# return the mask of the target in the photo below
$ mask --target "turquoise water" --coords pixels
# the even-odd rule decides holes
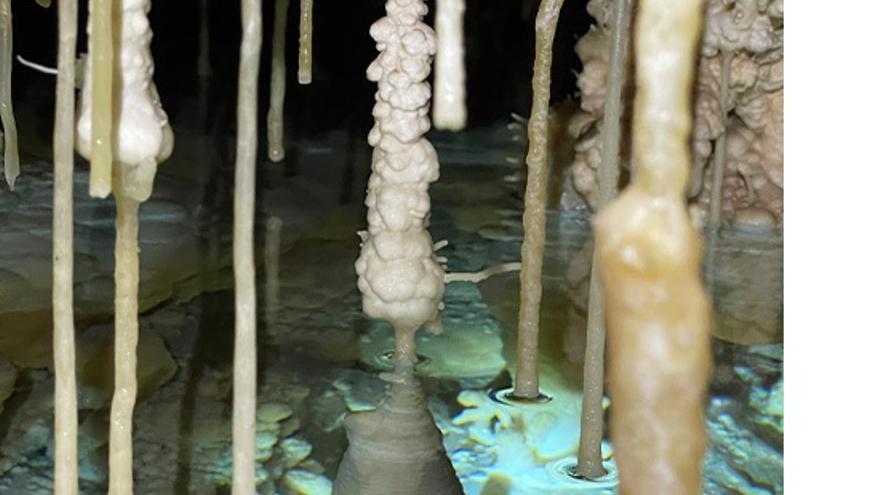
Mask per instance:
[[[346,445],[343,417],[349,412],[375,408],[385,388],[377,373],[387,368],[392,334],[387,325],[363,317],[353,266],[365,212],[361,202],[370,157],[362,140],[339,133],[290,143],[297,167],[261,163],[257,232],[260,302],[258,462],[259,493],[328,493]],[[216,148],[199,137],[181,135],[175,157],[161,169],[154,197],[141,208],[142,298],[140,365],[141,392],[135,414],[135,477],[137,494],[227,493],[231,467],[230,448],[233,311],[230,268],[231,170]],[[577,449],[584,322],[585,253],[590,249],[589,225],[582,212],[549,211],[541,349],[542,390],[554,399],[540,406],[510,406],[492,400],[491,393],[510,384],[518,290],[517,273],[499,275],[479,284],[458,282],[447,285],[442,335],[418,334],[418,352],[424,359],[417,369],[452,463],[468,494],[614,493],[613,481],[599,487],[568,478],[563,472]],[[782,494],[783,452],[782,245],[781,232],[728,231],[710,248],[706,270],[716,305],[715,367],[706,411],[709,445],[704,464],[705,494]],[[49,307],[51,186],[48,162],[34,155],[26,160],[18,192],[0,194],[0,213],[9,227],[0,232],[0,354],[15,365],[14,387],[0,414],[0,493],[51,493],[52,378],[46,316]],[[447,240],[448,271],[468,272],[519,259],[522,200],[521,150],[501,127],[433,137],[441,157],[441,180],[432,187],[431,231],[435,241]],[[112,202],[85,199],[85,173],[77,175],[77,302],[80,417],[80,472],[82,493],[106,493],[107,413],[109,406],[112,280]],[[266,220],[272,215],[283,220],[277,294],[272,292],[262,258]]]

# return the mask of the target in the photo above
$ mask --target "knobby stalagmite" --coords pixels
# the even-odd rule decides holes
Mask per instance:
[[[111,40],[102,40],[113,44],[110,51],[114,57],[102,67],[102,60],[88,56],[93,71],[86,71],[82,102],[77,127],[77,150],[85,157],[93,161],[92,175],[103,171],[94,169],[94,162],[103,151],[105,144],[112,150],[112,190],[116,200],[115,311],[114,366],[114,391],[110,414],[109,467],[109,493],[123,495],[133,493],[132,448],[132,417],[137,395],[138,289],[139,274],[138,219],[139,204],[151,196],[157,164],[169,156],[173,147],[173,135],[152,80],[153,62],[149,47],[152,34],[147,16],[149,5],[148,0],[122,0],[113,14],[113,31],[119,33]],[[109,106],[116,109],[113,114],[95,99],[96,73],[103,79],[105,70],[110,72],[111,84],[119,98]],[[105,126],[110,127],[116,142],[95,145],[95,135]],[[92,26],[90,38],[100,31],[94,27],[100,22],[96,19],[90,22]],[[97,47],[101,44],[93,39],[90,46]]]
[[[349,446],[343,458],[333,490],[334,495],[385,495],[423,493],[456,495],[464,493],[443,448],[442,438],[426,406],[423,393],[413,372],[416,361],[415,332],[425,323],[439,331],[439,318],[444,290],[444,271],[434,251],[446,243],[434,245],[427,229],[430,201],[428,185],[439,178],[439,167],[434,147],[422,136],[431,127],[427,116],[431,90],[425,81],[431,70],[431,57],[436,51],[434,32],[421,21],[429,9],[422,0],[389,0],[386,4],[386,15],[371,26],[370,34],[376,40],[380,55],[367,69],[367,78],[379,84],[373,114],[377,120],[367,139],[374,148],[373,169],[368,188],[368,232],[361,232],[362,248],[356,266],[365,314],[389,321],[395,330],[394,372],[382,376],[390,384],[386,397],[376,410],[349,415],[346,419]]]
[[[313,0],[300,0],[300,24],[298,62],[298,83],[304,85],[312,83],[312,34]]]
[[[606,298],[608,331],[611,414],[611,437],[619,470],[620,494],[701,494],[700,464],[705,447],[703,404],[710,371],[709,304],[700,280],[701,241],[686,212],[685,201],[689,165],[688,138],[691,127],[691,92],[701,15],[701,0],[642,0],[639,4],[636,35],[637,85],[634,120],[634,156],[640,167],[632,183],[596,220],[596,257]]]
[[[53,154],[54,165],[53,180],[54,195],[53,204],[53,283],[52,287],[53,307],[53,360],[55,375],[54,404],[54,495],[78,495],[77,432],[78,428],[73,301],[73,183],[75,104],[75,66],[77,27],[77,0],[58,0],[58,42],[56,99]]]
[[[262,37],[262,13],[260,0],[243,0],[241,5],[242,35],[239,66],[235,182],[233,253],[236,303],[235,320],[234,376],[233,399],[233,495],[249,495],[255,492],[255,426],[257,377],[256,372],[256,307],[253,232],[254,219],[257,134],[257,88]]]
[[[431,57],[436,51],[434,32],[421,20],[428,11],[423,0],[391,0],[386,3],[386,15],[371,26],[370,34],[376,40],[380,55],[367,69],[367,78],[379,84],[373,114],[377,121],[367,137],[374,150],[366,203],[368,210],[368,232],[363,232],[361,253],[355,265],[365,313],[372,317],[387,320],[395,328],[396,342],[395,359],[399,364],[410,365],[415,362],[414,335],[418,328],[427,323],[430,329],[439,329],[439,318],[444,290],[444,272],[427,228],[430,209],[429,183],[439,179],[439,166],[435,149],[422,135],[431,127],[427,115],[431,91],[426,81],[431,69]]]
[[[466,105],[464,23],[465,0],[438,0],[435,24],[438,41],[437,53],[434,70],[433,124],[438,129],[460,130],[465,127],[467,118]]]
[[[604,299],[597,270],[597,264],[594,256],[590,278],[589,306],[583,376],[583,394],[580,439],[576,474],[588,478],[597,478],[606,474],[602,464],[601,445],[604,427],[603,411],[604,381],[605,322]],[[622,108],[622,93],[625,77],[630,18],[630,0],[615,0],[611,23],[611,47],[606,87],[605,110],[603,118],[603,135],[602,160],[598,172],[598,208],[602,208],[612,200],[617,191],[620,171],[620,135]]]
[[[4,173],[6,181],[10,189],[14,189],[15,181],[19,174],[19,159],[17,131],[12,106],[11,81],[13,44],[11,0],[0,0],[0,118],[2,122],[4,138]]]
[[[286,37],[289,0],[276,0],[274,15],[270,85],[270,105],[267,120],[267,130],[268,152],[269,159],[275,162],[283,160],[285,156],[284,139],[284,108],[286,89]]]
[[[532,108],[528,126],[529,146],[526,160],[528,171],[523,219],[524,237],[522,248],[522,270],[520,276],[520,304],[518,324],[517,363],[513,395],[519,398],[534,399],[540,396],[537,365],[540,309],[542,294],[542,273],[545,235],[547,184],[548,167],[547,162],[548,125],[553,40],[560,11],[564,0],[541,0],[535,24],[536,42],[532,84]]]

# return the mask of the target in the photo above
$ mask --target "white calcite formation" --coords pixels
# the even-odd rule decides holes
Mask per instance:
[[[727,130],[726,161],[723,185],[722,210],[727,214],[735,214],[738,223],[752,223],[754,218],[771,219],[777,225],[782,225],[783,216],[783,2],[779,0],[711,0],[707,3],[704,28],[695,83],[693,126],[691,138],[691,176],[687,191],[696,217],[703,217],[708,209],[712,168],[710,164],[719,137]],[[580,112],[571,122],[569,132],[576,140],[574,157],[569,173],[574,188],[590,207],[595,208],[598,187],[596,171],[601,160],[604,99],[609,50],[608,15],[611,3],[607,0],[590,0],[587,10],[599,23],[578,41],[575,49],[584,66],[576,82],[580,95]],[[721,102],[722,52],[732,55],[726,102]],[[627,147],[622,150],[622,167],[631,168]]]
[[[138,201],[145,201],[151,193],[157,164],[169,156],[173,147],[173,135],[166,115],[161,106],[158,93],[152,80],[154,65],[149,46],[152,34],[147,16],[150,6],[149,0],[121,0],[119,10],[114,12],[114,16],[121,16],[121,23],[117,19],[113,26],[119,26],[119,33],[114,48],[119,70],[114,71],[114,87],[117,95],[114,105],[119,110],[114,123],[115,132],[114,160],[117,165],[117,183],[123,188],[115,193]],[[79,153],[88,160],[91,155],[91,127],[92,123],[91,88],[91,69],[86,69],[81,106],[76,128],[76,146]]]
[[[356,263],[359,288],[363,296],[363,309],[369,316],[388,320],[398,332],[414,332],[421,324],[437,322],[444,290],[444,271],[434,253],[435,248],[427,228],[430,209],[428,185],[439,178],[439,167],[435,149],[423,136],[430,127],[428,115],[431,90],[426,80],[431,70],[431,58],[436,49],[434,31],[421,21],[428,9],[423,0],[389,0],[386,4],[386,15],[371,26],[370,34],[376,41],[380,56],[367,68],[367,78],[379,84],[373,113],[376,122],[367,139],[374,150],[366,204],[368,208],[368,232],[362,232],[362,251]]]

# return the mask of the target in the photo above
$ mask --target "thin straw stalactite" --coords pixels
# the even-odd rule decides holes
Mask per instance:
[[[14,189],[15,181],[19,174],[19,158],[17,130],[12,108],[11,81],[13,44],[12,21],[12,16],[10,0],[0,0],[0,118],[2,122],[4,138],[4,173],[6,181],[10,188]]]
[[[553,40],[560,11],[564,0],[542,0],[535,20],[536,42],[532,84],[533,97],[528,128],[529,143],[526,161],[528,168],[523,219],[524,237],[522,248],[522,269],[520,277],[520,304],[518,322],[517,363],[513,395],[519,398],[534,399],[540,396],[537,364],[540,310],[542,294],[542,274],[546,221],[548,124]]]
[[[114,47],[113,18],[113,0],[90,0],[89,30],[89,69],[91,73],[91,112],[90,179],[89,193],[91,197],[105,198],[110,194],[112,187],[113,156],[112,135],[114,115],[113,100]]]
[[[312,55],[313,13],[313,0],[300,0],[299,50],[298,55],[298,84],[305,85],[312,83]]]
[[[275,162],[281,161],[285,158],[284,137],[284,108],[286,89],[286,40],[289,0],[276,0],[275,7],[272,46],[272,54],[270,84],[270,104],[267,121],[268,158]]]
[[[78,494],[77,431],[77,412],[74,317],[73,310],[73,184],[75,101],[75,66],[77,27],[77,0],[58,0],[58,45],[55,119],[53,145],[53,275],[52,295],[53,309],[53,360],[55,375],[54,400],[54,495],[74,495]]]
[[[591,269],[586,345],[584,358],[581,427],[576,474],[591,479],[607,474],[602,464],[601,445],[604,429],[603,409],[604,383],[605,322],[604,299],[598,273],[595,253]],[[621,97],[625,79],[630,13],[630,0],[615,0],[611,24],[611,44],[603,120],[603,138],[602,159],[598,172],[598,211],[615,197],[620,173],[620,146],[622,101]]]
[[[260,0],[243,0],[241,5],[242,35],[239,66],[235,182],[233,255],[235,286],[235,330],[233,408],[233,495],[252,495],[255,491],[255,445],[256,381],[256,307],[253,233],[254,221],[257,132],[257,90],[262,34],[262,13]]]

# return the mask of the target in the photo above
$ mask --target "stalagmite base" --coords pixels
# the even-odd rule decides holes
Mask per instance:
[[[443,447],[442,436],[427,408],[423,392],[410,367],[400,367],[393,373],[387,373],[382,376],[389,384],[385,398],[375,411],[352,413],[344,420],[350,444],[341,462],[333,488],[332,495],[410,495],[421,494],[444,495],[459,495],[464,493]]]
[[[233,400],[233,495],[252,495],[255,491],[255,446],[256,382],[256,307],[253,238],[257,133],[256,117],[257,91],[261,43],[262,21],[261,4],[259,0],[242,0],[242,36],[239,67],[237,123],[237,149],[236,153],[233,252],[236,308],[235,313],[234,381]]]
[[[602,464],[601,445],[604,429],[604,413],[602,405],[604,390],[605,315],[604,302],[595,256],[591,267],[587,334],[584,361],[581,429],[576,474],[589,479],[594,479],[607,474]],[[626,68],[625,64],[629,34],[630,0],[616,0],[612,20],[612,39],[606,88],[605,112],[603,118],[603,135],[602,162],[599,169],[599,183],[598,208],[602,208],[612,200],[617,191],[620,167],[620,139],[622,96]]]
[[[522,269],[520,277],[520,304],[518,324],[517,363],[513,395],[519,398],[534,399],[540,396],[537,365],[540,309],[542,294],[542,273],[545,235],[547,184],[548,169],[547,164],[548,123],[553,41],[558,17],[564,0],[542,0],[535,20],[536,42],[532,84],[533,91],[531,113],[528,126],[529,146],[526,160],[528,171],[523,219],[524,239],[522,246]]]
[[[700,465],[705,446],[705,427],[702,414],[710,367],[709,304],[700,280],[701,240],[691,223],[684,204],[689,164],[687,141],[691,127],[691,85],[701,17],[700,0],[643,0],[639,5],[636,40],[638,90],[634,118],[635,157],[640,166],[632,184],[598,216],[596,223],[596,254],[607,303],[611,413],[611,437],[618,467],[621,494],[694,495],[701,493]]]
[[[53,282],[52,286],[53,308],[53,360],[55,376],[54,402],[54,495],[78,495],[77,432],[78,428],[73,297],[73,188],[75,97],[75,57],[77,26],[77,2],[73,0],[58,0],[58,43],[56,101],[53,155],[54,161],[53,184],[54,189],[53,208]]]

